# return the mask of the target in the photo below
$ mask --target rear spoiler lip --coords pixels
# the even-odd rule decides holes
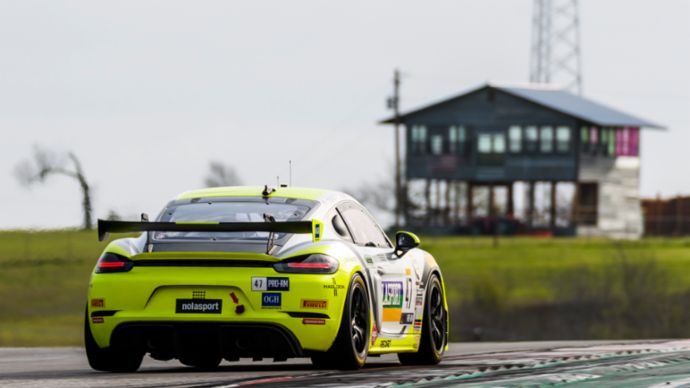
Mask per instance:
[[[108,238],[109,233],[123,233],[140,232],[161,231],[214,232],[241,232],[245,231],[260,232],[289,233],[312,234],[312,238],[314,242],[320,241],[323,228],[321,221],[314,219],[310,221],[263,222],[178,222],[116,221],[98,219],[98,240],[102,241]]]

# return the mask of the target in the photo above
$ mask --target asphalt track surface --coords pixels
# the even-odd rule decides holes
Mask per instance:
[[[203,372],[183,366],[175,361],[161,362],[146,358],[138,373],[116,374],[97,372],[90,370],[81,348],[0,348],[0,387],[92,387],[97,386],[156,387],[160,386],[185,387],[285,386],[290,387],[317,386],[323,387],[342,386],[375,387],[404,386],[434,387],[447,386],[505,387],[520,386],[586,386],[597,387],[614,386],[637,387],[690,387],[690,340],[657,341],[585,341],[478,343],[453,343],[441,364],[431,367],[404,367],[398,364],[395,356],[371,357],[363,370],[352,372],[329,370],[315,370],[306,359],[293,359],[286,362],[259,361],[223,362],[217,371]]]

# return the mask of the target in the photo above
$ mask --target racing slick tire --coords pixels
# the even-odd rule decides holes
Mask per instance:
[[[349,287],[338,334],[331,348],[326,352],[321,352],[311,355],[312,364],[319,368],[329,368],[345,370],[353,370],[360,369],[364,364],[369,350],[370,322],[371,311],[368,293],[363,278],[358,273],[352,277]]]
[[[398,353],[398,358],[402,365],[433,365],[437,364],[441,361],[447,342],[447,312],[445,309],[445,298],[439,278],[434,274],[430,276],[427,290],[426,301],[424,309],[424,315],[420,343],[418,351],[414,353]]]
[[[93,338],[89,324],[88,310],[85,315],[84,326],[84,340],[86,353],[89,365],[95,370],[111,372],[135,372],[140,366],[143,360],[144,352],[136,349],[118,349],[110,348],[102,349],[98,346]]]

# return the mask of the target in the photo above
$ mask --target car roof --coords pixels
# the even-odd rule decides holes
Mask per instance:
[[[221,187],[207,188],[188,191],[179,194],[176,198],[178,200],[197,198],[222,197],[261,197],[265,187],[259,186],[231,186],[227,187]],[[296,199],[315,200],[322,202],[332,202],[343,199],[353,199],[348,195],[340,192],[329,190],[312,188],[296,187],[278,187],[270,195],[270,197],[292,198]]]

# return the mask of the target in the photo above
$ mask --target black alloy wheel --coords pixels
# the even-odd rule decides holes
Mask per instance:
[[[313,353],[311,357],[312,363],[319,368],[324,368],[346,370],[360,369],[364,364],[368,354],[370,337],[371,312],[369,297],[363,278],[360,274],[355,274],[351,279],[343,311],[340,327],[334,343],[328,351]]]
[[[403,365],[434,365],[439,363],[443,356],[448,339],[448,314],[445,307],[445,298],[440,280],[436,274],[430,276],[427,287],[421,336],[418,351],[413,353],[398,353],[398,358]]]

